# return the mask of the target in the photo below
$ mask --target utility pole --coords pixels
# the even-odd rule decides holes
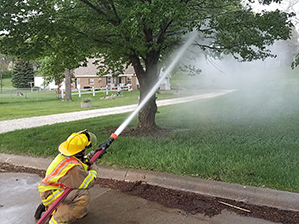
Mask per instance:
[[[0,56],[0,62],[1,60],[0,68],[0,72],[1,78],[0,76],[1,82],[1,93],[2,93],[3,79],[3,74],[4,70],[3,69],[3,63],[5,60],[5,59],[1,54]]]
[[[3,71],[4,70],[0,69],[1,79],[1,94],[2,92],[2,82],[3,76],[2,78],[3,74],[2,76],[3,72]]]

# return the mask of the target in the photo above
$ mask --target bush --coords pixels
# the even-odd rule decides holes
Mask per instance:
[[[6,71],[2,73],[2,78],[11,78],[12,76],[12,71]]]
[[[81,101],[84,103],[92,102],[92,99],[90,98],[85,98]]]
[[[33,91],[38,91],[40,88],[41,87],[35,86],[32,87]]]

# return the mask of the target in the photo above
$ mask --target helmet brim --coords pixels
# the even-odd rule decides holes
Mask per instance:
[[[67,150],[67,141],[63,141],[58,147],[58,149],[59,153],[60,153],[65,156],[69,156],[76,155],[71,153]]]

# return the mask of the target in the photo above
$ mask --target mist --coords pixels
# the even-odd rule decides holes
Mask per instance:
[[[193,94],[201,93],[203,91],[211,91],[219,89],[236,89],[236,92],[230,93],[232,97],[230,101],[231,105],[226,105],[234,109],[226,108],[218,100],[208,99],[217,104],[219,104],[217,109],[226,111],[226,117],[231,116],[233,120],[237,115],[240,120],[247,119],[261,119],[282,116],[288,117],[291,114],[298,114],[299,120],[299,73],[298,68],[292,70],[290,66],[288,52],[281,43],[278,42],[270,48],[273,54],[277,54],[277,58],[269,58],[263,61],[261,60],[249,62],[238,62],[230,56],[226,56],[219,60],[208,56],[204,58],[203,52],[194,58],[194,52],[189,51],[189,57],[186,57],[183,63],[186,63],[186,58],[193,58],[194,60],[189,61],[196,69],[200,69],[202,73],[195,75],[191,75],[187,72],[183,72],[178,69],[172,76],[172,86],[174,89],[177,84],[180,86],[181,91],[193,91]],[[198,104],[202,103],[199,100]],[[233,102],[236,105],[232,106]]]
[[[197,53],[198,57],[191,60],[181,62],[184,64],[189,63],[197,69],[201,70],[200,74],[195,75],[187,72],[177,71],[179,73],[183,73],[182,79],[186,79],[187,82],[191,82],[193,87],[200,87],[205,88],[209,87],[222,88],[239,88],[244,86],[248,86],[274,75],[273,74],[272,70],[282,69],[282,68],[290,70],[291,64],[290,56],[288,55],[287,50],[283,49],[278,41],[274,46],[271,47],[271,53],[276,54],[277,58],[268,58],[263,61],[261,60],[246,62],[239,62],[231,56],[222,56],[222,59],[216,59],[210,56],[204,56],[204,52],[195,53],[193,52],[189,52],[191,56],[187,57],[190,59]],[[295,69],[292,73],[296,73]],[[298,69],[297,72],[299,76]]]

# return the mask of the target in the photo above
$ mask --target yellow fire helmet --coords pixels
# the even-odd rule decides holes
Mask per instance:
[[[62,155],[67,156],[72,156],[86,149],[86,148],[90,148],[92,146],[92,142],[91,137],[94,138],[95,138],[94,134],[86,131],[88,130],[84,130],[77,133],[73,133],[68,137],[66,141],[64,141],[58,146],[58,150]]]

